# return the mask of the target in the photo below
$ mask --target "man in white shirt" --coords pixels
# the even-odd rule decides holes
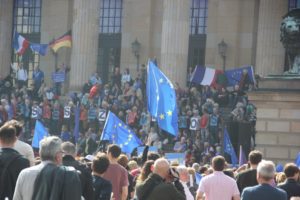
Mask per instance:
[[[25,84],[26,86],[26,83],[28,79],[28,77],[27,70],[23,68],[23,64],[21,63],[18,70],[17,70],[16,74],[19,88],[22,88]]]
[[[186,200],[194,200],[194,198],[189,189],[187,185],[187,184],[189,181],[189,174],[187,168],[184,166],[179,166],[175,169],[177,170],[179,174],[179,178],[182,185],[183,186],[186,198]]]
[[[224,157],[220,156],[217,156],[212,159],[212,166],[214,170],[214,172],[213,173],[202,178],[199,184],[199,186],[196,197],[196,200],[201,200],[205,194],[205,200],[240,200],[240,194],[236,181],[232,178],[224,174],[223,172],[225,165],[225,161]]]

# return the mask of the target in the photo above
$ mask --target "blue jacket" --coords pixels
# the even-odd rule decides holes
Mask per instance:
[[[241,198],[241,200],[287,200],[287,193],[281,189],[274,187],[268,184],[261,184],[256,186],[250,187],[246,187],[243,191]]]

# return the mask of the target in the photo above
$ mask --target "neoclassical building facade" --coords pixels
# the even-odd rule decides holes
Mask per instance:
[[[105,82],[115,67],[120,67],[122,73],[127,67],[135,75],[142,64],[146,64],[149,58],[155,58],[162,69],[173,81],[184,85],[186,81],[188,68],[198,64],[220,68],[224,67],[223,58],[219,55],[218,44],[223,40],[227,45],[226,58],[226,69],[246,65],[254,65],[255,73],[264,76],[271,74],[282,74],[284,63],[284,49],[280,41],[280,25],[283,15],[299,4],[296,0],[88,0],[84,1],[80,0],[0,0],[0,66],[4,76],[10,72],[10,62],[24,62],[25,67],[38,65],[45,72],[47,84],[51,84],[50,74],[55,70],[55,61],[59,65],[64,63],[71,67],[70,76],[68,83],[71,90],[79,89],[92,73],[97,71]],[[22,57],[15,55],[11,47],[13,30],[17,31],[31,42],[46,44],[72,29],[72,48],[63,48],[58,51],[56,60],[53,53],[49,50],[46,56],[41,56],[28,50]],[[137,56],[132,51],[132,44],[136,39],[141,45]]]
[[[177,82],[184,87],[186,83],[188,70],[198,65],[203,65],[220,69],[228,69],[248,65],[252,65],[256,74],[265,77],[269,75],[280,75],[284,72],[285,58],[285,50],[280,41],[280,28],[282,17],[291,9],[300,7],[300,0],[0,0],[0,74],[3,78],[11,72],[10,66],[11,62],[22,62],[27,69],[31,72],[34,66],[39,66],[45,73],[46,84],[51,85],[51,74],[55,68],[64,63],[71,68],[65,83],[66,89],[71,91],[79,90],[92,73],[98,72],[103,81],[107,82],[114,69],[119,66],[122,72],[128,67],[134,78],[139,72],[143,64],[147,64],[148,58],[155,59],[160,67],[173,83]],[[262,151],[265,157],[279,162],[292,161],[300,150],[300,95],[299,90],[289,91],[291,87],[299,89],[300,79],[290,80],[267,79],[262,83],[271,90],[258,91],[249,94],[249,99],[254,102],[257,107],[257,144],[256,148]],[[50,49],[45,56],[41,56],[28,49],[23,56],[17,56],[12,48],[12,36],[14,30],[31,42],[36,43],[47,44],[72,29],[72,48],[61,48],[55,55]],[[226,52],[220,52],[219,45],[223,40],[227,45]],[[133,43],[140,44],[140,48],[133,49]]]

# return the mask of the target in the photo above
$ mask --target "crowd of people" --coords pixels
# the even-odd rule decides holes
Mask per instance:
[[[77,92],[61,94],[63,83],[54,83],[51,87],[45,84],[43,71],[37,66],[33,72],[33,84],[30,90],[27,86],[28,76],[26,71],[21,64],[19,68],[14,68],[16,75],[15,86],[1,94],[0,117],[1,124],[10,119],[17,119],[24,123],[24,131],[20,138],[24,141],[30,141],[34,133],[35,123],[37,119],[46,127],[51,135],[59,136],[64,141],[70,141],[77,145],[77,153],[84,156],[94,153],[97,149],[108,111],[112,111],[123,121],[128,124],[144,143],[150,141],[151,145],[156,147],[159,153],[170,152],[186,152],[186,161],[189,165],[194,162],[208,163],[213,156],[221,154],[221,140],[224,124],[222,108],[229,108],[233,111],[230,114],[233,121],[247,121],[253,124],[253,130],[255,134],[255,106],[247,101],[246,88],[244,84],[237,84],[230,92],[223,85],[211,86],[200,86],[189,82],[187,87],[181,87],[178,83],[174,84],[176,91],[177,99],[179,132],[177,137],[172,137],[158,127],[155,119],[150,116],[146,108],[146,70],[144,65],[135,79],[126,68],[122,74],[119,68],[115,69],[108,83],[103,83],[99,74],[95,73],[84,83],[81,91]],[[76,109],[79,109],[79,137],[74,133]],[[59,71],[68,71],[66,66],[62,65]]]
[[[141,157],[129,157],[122,153],[120,147],[115,144],[110,144],[105,152],[99,151],[91,158],[80,158],[76,156],[76,146],[70,142],[64,142],[57,136],[46,137],[40,141],[39,156],[35,158],[33,164],[29,161],[27,152],[29,145],[19,140],[18,136],[22,131],[22,126],[17,120],[12,120],[5,123],[0,129],[0,144],[1,148],[0,159],[0,199],[27,200],[38,200],[42,199],[61,200],[79,199],[94,200],[183,200],[220,200],[241,200],[264,199],[281,200],[300,200],[299,167],[293,163],[287,163],[282,173],[277,173],[273,161],[263,160],[262,153],[256,150],[251,151],[248,158],[250,162],[237,168],[230,167],[226,162],[223,156],[218,155],[212,158],[210,164],[200,165],[196,162],[190,167],[184,164],[167,160],[158,153],[148,152],[148,143]],[[31,148],[31,157],[34,152]]]
[[[33,84],[31,90],[27,86],[28,77],[26,70],[21,66],[15,69],[16,75],[15,87],[11,79],[0,79],[1,98],[0,113],[0,149],[0,199],[13,199],[17,200],[30,199],[99,199],[103,200],[110,199],[118,200],[135,199],[139,200],[210,199],[216,200],[225,199],[295,199],[300,196],[299,169],[294,163],[287,163],[282,173],[276,173],[273,161],[263,161],[261,152],[253,150],[249,154],[248,163],[237,168],[228,165],[222,155],[221,140],[224,124],[223,108],[229,109],[230,120],[238,122],[249,122],[255,129],[256,107],[247,100],[246,87],[242,83],[238,84],[229,92],[223,85],[200,86],[189,83],[187,89],[175,83],[177,99],[179,132],[176,138],[158,128],[156,121],[148,113],[146,107],[146,71],[144,65],[135,79],[127,68],[122,75],[119,68],[115,68],[109,83],[104,83],[96,72],[83,85],[81,92],[61,95],[62,83],[55,83],[49,88],[44,81],[44,73],[37,66],[33,73]],[[145,147],[141,156],[134,151],[131,155],[122,154],[120,146],[112,144],[102,149],[100,139],[108,111],[112,111],[132,129],[143,142]],[[41,140],[39,149],[34,149],[29,145],[34,133],[35,124],[38,119],[52,135]],[[178,152],[185,153],[185,160],[181,163],[164,158],[165,152]],[[79,138],[74,134],[76,111],[79,111]],[[157,152],[149,151],[152,146],[156,146]]]

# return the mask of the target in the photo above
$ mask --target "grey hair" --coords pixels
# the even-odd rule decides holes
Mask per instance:
[[[201,166],[197,163],[193,163],[192,167],[197,173],[199,171],[200,167]]]
[[[177,170],[179,174],[183,174],[184,173],[188,174],[188,170],[187,167],[186,167],[182,165],[179,166],[175,169]]]
[[[55,161],[56,155],[57,153],[61,152],[61,147],[62,141],[59,137],[55,136],[51,136],[45,138],[40,141],[40,146],[39,153],[42,161],[47,161],[47,160],[51,161]]]
[[[274,178],[275,172],[275,164],[271,161],[263,160],[258,164],[257,171],[258,175],[262,178],[266,180],[269,180]]]

